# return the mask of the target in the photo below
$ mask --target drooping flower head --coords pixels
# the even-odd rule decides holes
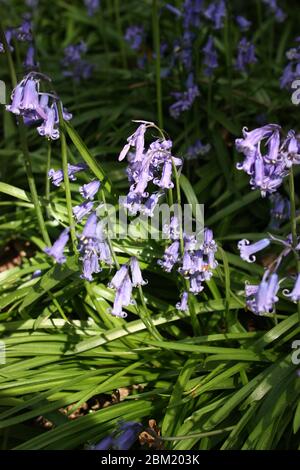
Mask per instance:
[[[278,300],[277,293],[279,289],[279,282],[277,273],[271,273],[268,269],[264,275],[261,282],[258,286],[253,285],[249,286],[246,285],[246,303],[249,309],[255,314],[260,315],[267,313],[272,313],[274,310],[275,304]]]
[[[220,1],[211,2],[204,12],[204,16],[213,23],[214,30],[215,29],[219,29],[223,28],[224,24],[224,19],[226,16],[226,8],[225,1],[223,0],[218,0]]]
[[[172,142],[167,139],[158,139],[154,141],[147,147],[145,145],[145,134],[148,128],[157,128],[153,123],[138,121],[141,123],[135,132],[127,139],[127,143],[123,148],[119,156],[119,162],[128,155],[129,164],[127,170],[128,179],[131,185],[129,192],[122,204],[129,212],[133,215],[139,212],[152,216],[163,190],[167,189],[173,186],[172,178],[173,164],[177,167],[182,165],[182,160],[173,156],[171,152]],[[148,188],[150,182],[159,187],[161,190],[149,195]],[[134,150],[129,153],[132,148]]]
[[[289,291],[286,289],[283,290],[283,294],[288,297],[294,302],[296,302],[300,301],[300,274],[298,273],[293,289],[290,291]]]
[[[30,44],[27,51],[26,56],[24,63],[24,68],[28,71],[32,71],[37,69],[39,65],[36,61],[35,58],[35,49],[33,45],[31,44]]]
[[[64,57],[61,62],[63,69],[63,75],[67,77],[73,77],[77,83],[84,79],[88,79],[92,74],[94,66],[82,58],[82,55],[87,52],[87,46],[85,42],[81,41],[80,43],[76,44],[72,44],[68,46],[64,49]]]
[[[289,220],[290,216],[290,203],[288,198],[282,197],[278,192],[271,195],[269,199],[271,203],[269,227],[274,230],[278,230],[283,222]]]
[[[51,247],[46,247],[44,250],[48,255],[53,257],[56,261],[57,263],[62,264],[66,261],[66,258],[63,253],[66,245],[68,243],[69,237],[69,228],[65,228],[58,238]]]
[[[87,165],[84,163],[80,163],[78,164],[68,164],[68,177],[70,181],[75,181],[76,179],[76,174],[79,172],[87,169]],[[51,180],[53,185],[59,187],[63,181],[64,177],[63,170],[61,169],[58,170],[50,169],[48,173],[48,176],[50,180]]]
[[[237,164],[237,169],[243,170],[251,176],[250,183],[253,189],[259,189],[263,197],[276,191],[282,183],[284,177],[288,175],[288,171],[281,151],[280,136],[281,127],[276,124],[269,124],[248,132],[247,128],[243,128],[243,138],[236,139],[235,144],[238,151],[243,153],[245,157],[243,162]]]
[[[37,72],[29,72],[14,89],[11,96],[12,100],[11,104],[6,106],[6,110],[23,117],[25,124],[41,124],[36,128],[39,134],[53,140],[59,139],[59,117],[58,106],[62,106],[61,103],[57,97],[51,94],[40,92],[40,80],[43,79],[49,81],[49,78]],[[63,119],[67,121],[71,119],[73,116],[64,109],[62,111]]]
[[[286,17],[286,15],[280,7],[278,7],[277,2],[277,0],[263,0],[263,4],[264,2],[268,7],[269,11],[274,14],[276,21],[280,23],[284,21]]]
[[[86,280],[91,281],[93,280],[93,274],[102,271],[99,262],[99,242],[97,234],[97,224],[98,222],[96,213],[92,212],[88,218],[79,239],[78,249],[80,254],[80,258],[82,262],[83,266],[83,271],[81,277]]]
[[[252,24],[252,22],[248,20],[244,17],[240,15],[239,15],[237,16],[236,17],[236,22],[239,27],[241,31],[246,32],[244,31],[248,31]]]
[[[169,111],[171,116],[175,119],[179,118],[180,114],[185,111],[191,108],[192,105],[199,94],[199,90],[198,86],[194,82],[194,78],[192,72],[188,77],[186,84],[186,91],[182,92],[171,92],[172,96],[177,100],[170,106]]]
[[[118,424],[117,429],[113,432],[111,436],[106,437],[98,444],[92,447],[92,450],[107,450],[111,449],[116,450],[126,450],[130,449],[137,439],[143,428],[141,423],[129,421],[125,422],[125,421]]]
[[[203,60],[205,67],[204,74],[207,76],[211,76],[213,73],[214,69],[218,67],[218,63],[217,54],[214,44],[213,37],[210,35],[208,40],[206,44],[203,48],[204,56],[204,62]]]
[[[127,27],[124,38],[129,45],[132,50],[138,51],[140,48],[142,44],[144,37],[144,28],[141,26],[135,25],[134,25]]]
[[[238,53],[236,61],[235,66],[236,69],[241,72],[245,72],[246,70],[247,65],[256,63],[257,59],[255,55],[255,46],[244,37],[240,41],[238,45]]]
[[[197,139],[194,144],[189,147],[188,148],[186,152],[186,159],[189,160],[195,160],[200,156],[202,156],[206,154],[210,151],[212,145],[208,144],[203,144],[200,139]]]

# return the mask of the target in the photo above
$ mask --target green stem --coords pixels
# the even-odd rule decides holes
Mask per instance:
[[[77,242],[75,230],[73,214],[72,205],[72,199],[69,179],[68,172],[68,166],[67,147],[64,126],[64,122],[62,112],[61,103],[57,103],[58,110],[59,114],[60,132],[61,149],[62,161],[62,165],[64,177],[64,181],[66,202],[70,231],[73,247],[74,254],[77,251],[76,246],[76,242]]]
[[[45,198],[47,203],[51,202],[50,201],[50,180],[48,174],[50,169],[51,161],[51,157],[52,149],[51,142],[49,139],[48,144],[47,152],[46,169],[45,188]]]
[[[160,128],[163,128],[163,120],[162,101],[161,78],[161,68],[160,45],[160,30],[159,23],[158,4],[158,0],[152,0],[152,18],[153,34],[155,57],[156,81],[156,92],[157,110],[157,114],[158,124]]]
[[[107,218],[108,222],[107,239],[108,244],[110,249],[111,254],[115,265],[118,270],[120,269],[120,265],[119,263],[112,244],[109,233],[110,227],[109,219],[109,215],[107,211],[106,204],[106,199],[105,194],[103,189],[101,189],[101,197],[103,201],[105,208]]]
[[[42,236],[44,241],[48,246],[51,242],[48,234],[38,196],[32,169],[30,154],[28,148],[26,128],[25,128],[22,117],[18,117],[18,127],[21,147],[24,159],[27,178],[32,200],[34,205],[39,227]],[[4,45],[5,54],[6,56],[13,88],[15,88],[17,84],[17,79],[14,65],[11,54],[10,49],[7,43],[3,28],[0,22],[0,35],[2,42]]]
[[[227,2],[227,6],[225,23],[224,28],[224,40],[226,55],[226,63],[228,82],[228,101],[230,108],[231,115],[234,116],[233,109],[233,103],[232,80],[232,53],[231,44],[230,37],[231,39],[230,24],[230,19],[229,2]]]
[[[292,242],[296,264],[297,272],[299,275],[300,271],[300,261],[296,247],[298,245],[296,213],[295,193],[294,176],[293,171],[293,167],[291,167],[289,175],[289,182],[290,204],[290,216],[291,224]],[[300,324],[300,301],[297,302],[297,307],[299,322]]]
[[[192,325],[195,336],[201,335],[201,330],[198,318],[196,314],[194,303],[194,297],[189,293],[190,284],[188,280],[184,278],[184,287],[188,295],[188,302]],[[181,197],[180,182],[178,172],[175,164],[173,158],[172,159],[173,172],[175,176],[176,195],[177,197],[177,203],[181,208]],[[184,244],[182,226],[182,222],[179,225],[180,249],[182,259],[183,258],[184,252]]]
[[[26,128],[25,128],[22,117],[18,117],[18,125],[21,147],[24,159],[25,167],[27,178],[32,200],[34,205],[40,231],[42,236],[45,243],[50,247],[51,243],[45,223],[42,211],[37,192],[34,178],[32,168],[30,154],[28,149]]]
[[[143,291],[141,286],[138,286],[139,295],[142,306],[142,309],[139,308],[138,311],[141,319],[150,333],[151,334],[158,340],[162,340],[163,338],[162,337],[153,323],[147,307]]]
[[[115,18],[116,16],[116,24],[119,37],[120,49],[123,66],[126,70],[127,66],[127,62],[125,49],[124,44],[123,36],[121,19],[120,12],[120,7],[119,0],[114,0]]]

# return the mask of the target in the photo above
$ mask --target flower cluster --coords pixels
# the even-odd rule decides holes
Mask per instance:
[[[171,105],[169,109],[170,114],[173,118],[177,119],[181,113],[191,108],[191,107],[195,100],[199,95],[199,88],[194,82],[193,74],[191,72],[186,82],[186,91],[182,92],[172,92],[172,96],[176,98],[176,102]]]
[[[224,20],[226,16],[226,8],[225,1],[223,0],[218,0],[220,1],[211,2],[204,12],[204,16],[213,23],[213,28],[218,30],[219,29],[223,28],[224,24]]]
[[[63,75],[67,77],[73,77],[77,83],[81,81],[79,80],[91,78],[90,77],[93,71],[93,65],[86,61],[82,59],[82,54],[85,54],[87,51],[87,46],[82,40],[80,43],[72,45],[67,46],[64,50],[64,57],[62,61],[63,71]]]
[[[287,176],[292,165],[300,163],[300,146],[299,139],[294,130],[290,130],[285,139],[281,140],[281,127],[276,124],[268,124],[249,132],[247,128],[243,128],[243,138],[236,139],[235,143],[238,151],[243,153],[245,157],[243,162],[237,164],[237,168],[244,171],[251,176],[250,183],[253,189],[259,189],[263,197],[276,191],[282,183],[284,177]]]
[[[112,265],[112,259],[111,253],[104,227],[102,222],[98,220],[97,214],[93,209],[94,204],[93,200],[99,190],[101,183],[97,180],[93,180],[79,187],[79,191],[85,201],[77,206],[73,207],[73,213],[77,222],[81,222],[84,217],[88,216],[81,234],[78,235],[78,249],[82,266],[82,271],[81,278],[92,282],[94,273],[98,273],[102,270],[101,263]],[[59,263],[64,263],[66,259],[62,254],[69,238],[69,228],[64,230],[52,247],[44,249],[46,253],[54,258]],[[87,169],[86,163],[80,163],[75,165],[68,164],[68,179],[75,182],[77,173]],[[62,169],[57,170],[50,169],[48,175],[53,184],[58,188],[64,180],[64,174]]]
[[[137,439],[143,428],[141,424],[137,422],[132,422],[128,421],[128,422],[119,423],[117,429],[113,434],[106,437],[99,443],[97,445],[93,446],[91,450],[111,450],[109,449],[118,450],[126,450],[130,449]]]
[[[102,263],[109,265],[112,265],[112,260],[110,248],[104,231],[103,225],[98,220],[96,213],[92,212],[89,216],[79,238],[78,250],[80,254],[80,259],[82,262],[83,270],[81,276],[81,278],[92,282],[94,273],[99,273],[102,269],[100,265]]]
[[[194,235],[188,235],[183,233],[183,242],[184,250],[181,254],[179,234],[180,234],[180,229],[178,217],[174,215],[171,220],[169,225],[164,227],[164,231],[173,242],[166,248],[163,257],[158,263],[164,271],[169,272],[176,266],[178,271],[184,278],[189,280],[190,287],[189,291],[194,294],[198,294],[204,289],[203,282],[209,280],[213,274],[213,270],[217,265],[215,258],[215,253],[217,250],[217,245],[213,238],[213,231],[205,227],[202,242],[198,242]],[[181,302],[186,306],[186,295],[183,295]]]
[[[12,43],[13,39],[20,42],[32,42],[32,29],[31,18],[29,14],[24,14],[22,24],[16,28],[9,28],[5,31],[5,35],[6,41],[11,52],[14,50]],[[4,44],[0,42],[0,53],[4,53],[5,49]]]
[[[113,307],[110,313],[115,316],[124,318],[128,315],[122,309],[123,307],[134,303],[134,300],[132,298],[132,291],[133,287],[141,286],[146,284],[146,281],[143,280],[142,275],[137,258],[136,257],[132,257],[129,262],[129,264],[122,265],[109,283],[108,286],[116,291]],[[129,269],[130,268],[131,275],[130,277]]]
[[[255,46],[244,37],[240,40],[240,41],[238,45],[238,53],[236,61],[235,66],[236,69],[241,72],[245,72],[246,70],[246,66],[250,64],[253,64],[257,62],[257,59],[255,55]]]
[[[130,214],[134,215],[139,212],[151,217],[159,198],[165,189],[169,189],[173,187],[172,177],[173,165],[179,168],[182,164],[182,160],[172,156],[171,152],[172,146],[172,141],[162,138],[154,141],[145,149],[145,134],[147,129],[156,127],[154,124],[146,121],[137,121],[141,123],[135,132],[127,139],[127,143],[122,150],[119,156],[119,161],[122,161],[128,154],[129,164],[127,170],[128,179],[131,184],[129,192],[124,201],[123,204]],[[151,183],[159,190],[149,194],[149,184]],[[128,152],[134,147],[135,152]]]
[[[251,263],[256,260],[255,254],[260,251],[268,247],[273,242],[275,242],[283,247],[281,254],[275,259],[265,272],[259,285],[257,285],[246,283],[245,287],[246,303],[247,307],[255,314],[260,315],[274,313],[275,305],[278,300],[277,294],[279,290],[281,281],[279,279],[278,271],[283,259],[293,250],[292,241],[292,237],[289,235],[286,240],[278,239],[270,235],[270,237],[262,239],[257,242],[253,243],[246,239],[242,240],[238,243],[238,248],[240,251],[240,255],[243,260]],[[292,291],[285,289],[283,290],[283,294],[288,297],[294,302],[300,301],[300,276],[298,273]],[[300,243],[294,248],[297,252],[300,250]]]
[[[36,72],[29,72],[14,89],[12,93],[12,103],[6,106],[6,110],[23,117],[24,123],[27,125],[38,125],[37,130],[39,134],[53,140],[58,139],[60,134],[59,127],[59,117],[58,106],[62,106],[61,103],[57,97],[51,94],[39,91],[41,78],[51,80],[45,76]],[[67,121],[71,119],[72,115],[64,108],[62,110],[63,119]]]

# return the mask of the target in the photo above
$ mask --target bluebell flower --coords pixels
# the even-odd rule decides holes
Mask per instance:
[[[28,71],[37,69],[39,64],[35,61],[35,50],[33,45],[31,44],[30,44],[27,50],[26,57],[24,63],[24,68]]]
[[[214,29],[219,29],[223,28],[224,24],[224,19],[226,16],[226,9],[225,2],[224,0],[220,0],[220,1],[211,2],[204,12],[204,16],[212,22],[214,23]]]
[[[114,440],[113,436],[107,436],[96,445],[94,446],[92,446],[92,450],[108,450],[113,448]]]
[[[144,36],[144,29],[142,26],[132,25],[127,28],[125,34],[124,38],[131,48],[132,49],[136,51],[139,50],[142,44]]]
[[[144,203],[140,208],[140,212],[145,215],[149,217],[153,217],[155,208],[157,207],[158,201],[160,197],[161,197],[163,193],[162,192],[158,192],[156,193],[152,193],[150,196]]]
[[[40,135],[45,136],[50,139],[57,139],[59,136],[59,115],[57,106],[61,106],[61,104],[55,96],[45,93],[40,93],[39,86],[41,74],[37,72],[31,71],[17,84],[12,93],[12,103],[6,106],[6,110],[23,117],[26,124],[42,123],[37,127],[37,130]],[[73,116],[63,107],[63,120],[70,120]]]
[[[98,444],[92,447],[92,450],[110,450],[108,449],[117,450],[126,450],[130,449],[137,439],[143,428],[141,424],[137,422],[127,421],[129,422],[124,422],[118,423],[116,430],[111,435],[106,437]]]
[[[182,13],[181,10],[180,10],[176,7],[175,6],[168,3],[166,3],[165,6],[165,8],[175,15],[178,18],[182,17]]]
[[[129,305],[133,302],[131,297],[132,291],[132,283],[130,278],[128,274],[127,273],[122,283],[118,289],[117,289],[114,301],[113,307],[110,312],[113,316],[124,318],[127,316],[127,313],[122,310],[124,306],[128,306]]]
[[[289,88],[295,79],[294,65],[290,62],[283,70],[282,74],[280,78],[280,88]]]
[[[202,292],[204,288],[203,283],[202,285],[203,280],[201,275],[197,274],[193,274],[190,278],[190,292],[196,295]]]
[[[172,165],[178,166],[182,166],[182,160],[171,155],[172,141],[165,139],[158,139],[153,142],[145,149],[145,133],[148,128],[155,127],[155,124],[143,121],[134,133],[128,139],[119,156],[119,161],[124,159],[128,155],[129,164],[127,170],[128,179],[131,184],[129,192],[122,202],[123,207],[127,209],[132,216],[139,212],[152,216],[155,207],[162,192],[156,192],[151,196],[148,191],[148,186],[151,181],[156,185],[164,189],[171,187],[173,184],[171,180],[172,174]],[[135,150],[130,152],[132,148]]]
[[[187,148],[185,159],[190,160],[194,160],[198,158],[200,156],[202,156],[206,154],[210,151],[212,145],[208,144],[203,144],[200,139],[197,139],[194,144]]]
[[[248,31],[252,24],[252,22],[248,20],[244,17],[240,15],[239,15],[237,16],[236,17],[236,22],[238,25],[241,31],[246,32],[244,31]]]
[[[188,292],[184,291],[181,296],[180,303],[179,301],[176,305],[176,308],[181,311],[188,311]]]
[[[214,69],[218,67],[218,63],[217,54],[214,44],[213,37],[209,35],[209,38],[206,44],[203,48],[204,55],[204,59],[203,61],[205,66],[204,73],[207,76],[211,76],[213,73]]]
[[[60,132],[58,127],[58,123],[55,118],[56,115],[54,107],[50,107],[52,108],[47,108],[46,114],[46,118],[41,125],[42,126],[37,127],[37,130],[40,135],[45,137],[51,140],[56,140],[60,137]]]
[[[94,180],[89,183],[85,184],[79,188],[79,191],[83,198],[91,200],[93,200],[95,196],[99,190],[101,183],[99,180]]]
[[[130,260],[130,267],[131,271],[132,283],[133,287],[141,286],[147,284],[147,282],[142,278],[142,274],[138,261],[136,257],[132,257]]]
[[[84,3],[87,9],[88,16],[92,17],[98,11],[100,7],[100,0],[84,0]]]
[[[86,201],[81,204],[73,207],[73,213],[75,217],[77,222],[79,222],[87,215],[93,210],[93,205],[94,203],[90,201]]]
[[[118,290],[121,286],[125,278],[128,274],[128,266],[126,265],[122,265],[118,271],[116,272],[114,276],[111,280],[108,285],[108,287]]]
[[[263,4],[264,2],[268,7],[270,12],[274,14],[276,21],[281,22],[285,21],[286,15],[280,7],[278,7],[277,2],[277,0],[263,0]]]
[[[236,60],[235,67],[238,71],[245,72],[246,70],[246,66],[250,64],[253,64],[257,62],[257,59],[255,55],[255,46],[244,37],[240,41],[238,45],[238,55]]]
[[[24,15],[23,20],[21,26],[17,28],[14,32],[14,34],[15,38],[19,41],[24,42],[28,41],[28,42],[32,41],[33,37],[32,36],[32,26],[31,22],[30,15]]]
[[[201,23],[200,17],[202,12],[203,12],[203,0],[185,0],[183,4],[183,25],[184,29],[195,28],[199,28]]]
[[[273,124],[269,124],[248,132],[247,128],[243,129],[244,138],[235,140],[237,150],[244,153],[246,159],[241,163],[237,163],[237,168],[244,171],[251,176],[250,183],[253,189],[260,189],[261,193],[263,197],[276,191],[281,184],[284,177],[288,175],[288,170],[282,154],[283,149],[280,143],[280,126]],[[264,152],[266,153],[262,154],[262,147],[264,143]]]
[[[79,239],[78,249],[80,254],[80,259],[83,265],[83,271],[80,277],[86,280],[91,281],[93,280],[93,273],[99,273],[101,269],[99,262],[99,242],[97,234],[97,222],[98,224],[97,216],[94,211],[88,218],[85,225],[81,235]]]
[[[179,217],[175,214],[176,215],[172,216],[169,224],[165,224],[163,227],[163,232],[166,237],[172,240],[176,240],[179,239],[180,233]]]
[[[163,258],[162,260],[158,260],[158,264],[162,267],[163,270],[167,272],[171,272],[171,271],[177,262],[179,258],[179,254],[180,244],[178,240],[176,240],[168,247],[166,249],[164,253]]]
[[[115,439],[114,448],[117,450],[126,450],[130,449],[137,439],[143,428],[141,424],[137,422],[124,422],[119,425],[119,433]]]
[[[282,222],[289,220],[290,216],[290,202],[288,198],[282,197],[279,193],[275,193],[270,195],[271,208],[270,211],[270,218],[269,227],[274,230],[278,230]]]
[[[42,270],[38,269],[34,271],[31,277],[31,279],[35,279],[41,276],[42,274]]]
[[[192,105],[197,97],[200,93],[199,92],[198,86],[194,83],[192,74],[190,74],[186,83],[187,90],[183,92],[174,92],[170,94],[176,98],[176,102],[171,105],[169,109],[170,114],[175,120],[179,117],[181,113],[191,108]]]
[[[94,66],[82,58],[82,54],[85,54],[87,51],[87,46],[85,42],[81,41],[80,43],[76,44],[72,44],[68,46],[64,49],[64,56],[61,62],[63,67],[63,75],[67,77],[74,77],[75,81],[79,82],[83,79],[88,79],[92,74]]]
[[[283,290],[283,294],[288,297],[294,302],[296,302],[300,301],[300,274],[298,273],[294,286],[291,292],[286,289]]]
[[[87,165],[84,163],[74,164],[68,164],[68,176],[71,181],[75,181],[76,180],[76,176],[75,175],[79,172],[84,170],[87,169]],[[59,187],[62,182],[63,182],[64,178],[63,170],[61,169],[58,170],[50,169],[48,173],[49,178],[55,186]]]
[[[291,168],[291,166],[296,164],[300,164],[300,142],[299,137],[294,130],[290,130],[287,135],[286,139],[283,142],[280,148],[280,155],[283,160],[287,169]]]
[[[68,242],[69,238],[69,228],[65,228],[58,238],[51,247],[45,247],[44,252],[55,259],[57,263],[62,264],[66,261],[66,257],[63,254],[65,247]]]
[[[264,238],[255,243],[251,244],[249,240],[245,239],[242,240],[238,242],[238,248],[240,251],[240,257],[245,261],[252,263],[256,261],[256,256],[255,258],[254,254],[264,249],[270,245],[270,239],[266,238]]]
[[[14,50],[14,48],[12,44],[12,40],[14,39],[15,31],[13,28],[9,28],[4,32],[6,40],[6,41],[10,51],[13,52]],[[5,48],[3,43],[1,41],[0,44],[0,53],[4,53],[5,52]]]
[[[249,309],[255,314],[260,315],[266,313],[272,313],[274,310],[275,304],[278,300],[277,293],[279,289],[278,275],[275,272],[271,274],[269,270],[267,270],[264,275],[260,284],[257,286],[252,285],[245,290],[246,294],[246,303]]]

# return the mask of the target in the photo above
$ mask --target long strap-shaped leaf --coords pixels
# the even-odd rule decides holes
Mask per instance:
[[[102,183],[103,187],[110,193],[112,192],[112,185],[109,179],[100,165],[91,154],[87,147],[73,127],[69,123],[65,122],[64,126],[70,138],[78,151],[91,170],[95,175]]]

